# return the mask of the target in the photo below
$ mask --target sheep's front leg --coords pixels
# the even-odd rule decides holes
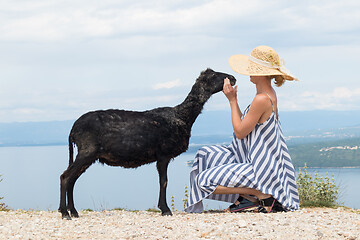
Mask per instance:
[[[160,191],[159,196],[158,206],[162,212],[162,215],[172,215],[171,211],[168,206],[167,203],[166,198],[167,178],[167,170],[170,159],[158,159],[157,164],[157,168],[159,176],[160,187]]]

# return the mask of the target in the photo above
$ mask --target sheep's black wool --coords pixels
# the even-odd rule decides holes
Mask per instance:
[[[222,90],[224,79],[228,77],[233,86],[236,80],[233,76],[208,69],[200,74],[187,97],[182,103],[174,107],[163,107],[142,112],[138,112],[112,109],[89,112],[83,115],[74,123],[69,136],[69,166],[60,177],[60,205],[59,209],[63,218],[71,219],[67,210],[69,209],[72,217],[78,217],[78,213],[74,207],[73,190],[75,182],[86,169],[96,161],[112,166],[121,166],[127,168],[135,168],[148,163],[156,162],[160,183],[160,190],[158,206],[161,210],[163,215],[172,215],[166,201],[167,169],[169,161],[187,150],[192,126],[202,109],[206,101],[214,94]],[[78,153],[74,162],[73,161],[73,144],[77,145]]]

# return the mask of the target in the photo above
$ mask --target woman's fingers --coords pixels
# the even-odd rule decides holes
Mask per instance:
[[[231,91],[232,87],[230,83],[230,80],[227,78],[225,78],[224,81],[223,90],[224,92],[228,92]]]
[[[229,100],[229,101],[237,98],[237,86],[233,87],[232,87],[229,79],[227,78],[224,79],[223,91],[225,95]]]

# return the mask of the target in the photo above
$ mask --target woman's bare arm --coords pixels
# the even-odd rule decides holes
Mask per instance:
[[[232,87],[229,80],[225,78],[224,82],[223,91],[229,101],[231,110],[231,115],[234,132],[237,138],[241,139],[245,137],[254,129],[256,125],[259,121],[262,116],[270,106],[272,102],[269,101],[267,96],[262,94],[256,95],[252,103],[248,112],[245,117],[241,119],[242,115],[243,115],[238,105],[237,98],[237,86]]]

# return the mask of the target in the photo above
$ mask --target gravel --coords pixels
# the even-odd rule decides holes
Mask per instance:
[[[295,212],[263,214],[250,212],[244,213],[226,213],[218,212],[213,213],[191,214],[176,211],[173,216],[162,216],[158,212],[115,210],[98,212],[80,211],[80,217],[72,220],[62,220],[60,213],[53,211],[35,211],[13,210],[6,212],[0,212],[0,239],[202,239],[311,239],[360,239],[360,211],[341,207],[336,209],[324,208],[305,208]]]

